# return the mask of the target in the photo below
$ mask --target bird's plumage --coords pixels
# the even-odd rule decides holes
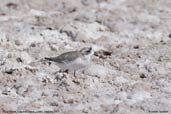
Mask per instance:
[[[47,57],[44,59],[55,62],[61,69],[75,70],[74,71],[84,67],[88,65],[90,62],[91,57],[90,57],[92,54],[92,48],[84,48],[79,51],[72,51],[64,53],[56,57],[47,58]]]
[[[50,61],[57,62],[63,64],[67,62],[73,61],[78,57],[83,56],[78,52],[80,51],[70,51],[72,52],[67,52],[60,55],[56,57],[46,58],[48,57],[44,58]]]

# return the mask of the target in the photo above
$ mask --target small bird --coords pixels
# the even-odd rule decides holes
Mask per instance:
[[[85,67],[90,64],[91,60],[91,55],[92,57],[93,53],[92,47],[85,47],[78,51],[72,51],[64,53],[56,57],[50,57],[52,58],[45,57],[45,59],[56,63],[57,65],[57,66],[61,68],[61,70],[65,70],[74,71],[74,77],[75,75],[75,71]]]

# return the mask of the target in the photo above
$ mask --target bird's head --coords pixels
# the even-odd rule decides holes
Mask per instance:
[[[87,47],[83,48],[79,51],[83,54],[82,55],[86,56],[87,55],[93,55],[93,51],[92,47]]]

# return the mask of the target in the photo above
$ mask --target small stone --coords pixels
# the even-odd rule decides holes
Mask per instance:
[[[122,48],[124,46],[120,44],[115,46],[117,47],[115,48]]]
[[[171,38],[171,33],[167,36],[170,38]]]
[[[1,92],[3,93],[1,94],[6,95],[10,95],[10,91],[9,90],[5,90]]]
[[[50,103],[50,105],[55,107],[59,106],[59,104],[55,102],[51,102],[53,103]]]
[[[51,50],[54,51],[58,51],[59,49],[59,47],[55,45],[51,44],[53,45],[49,45]]]
[[[81,84],[79,80],[74,79],[74,80],[71,81],[78,85],[80,85]]]
[[[83,109],[82,112],[84,113],[88,113],[88,109]]]
[[[33,73],[36,73],[34,72],[38,71],[38,69],[34,67],[28,66],[26,66],[25,69]]]
[[[48,27],[45,29],[49,30],[53,30],[53,28],[52,27]]]
[[[14,69],[10,68],[12,69],[8,69],[3,72],[5,73],[10,74],[14,74],[12,73],[16,70]]]
[[[5,63],[6,62],[2,60],[1,62],[0,60],[0,66],[4,65]]]
[[[74,102],[74,100],[72,99],[65,99],[64,102],[65,103],[73,104]]]
[[[36,45],[37,44],[34,43],[30,44],[30,47],[36,47]]]
[[[21,41],[19,40],[15,40],[15,45],[18,45],[16,46],[22,45]]]
[[[13,3],[9,3],[5,5],[9,8],[16,9],[17,8],[17,4]]]
[[[67,25],[69,26],[66,26],[60,30],[60,33],[64,33],[74,41],[76,40],[78,33],[76,28],[71,25]]]
[[[32,62],[32,57],[26,52],[22,52],[21,55],[21,59],[22,59],[24,63],[29,64]]]
[[[23,62],[23,60],[19,57],[17,57],[16,60],[18,62]]]
[[[136,49],[139,49],[139,45],[136,45],[132,48]]]
[[[145,78],[146,78],[145,74],[140,74],[140,78],[144,79]]]
[[[0,16],[5,16],[7,14],[5,13],[0,13]]]
[[[100,58],[105,59],[111,56],[112,52],[107,51],[103,50],[100,50],[96,52],[95,53],[94,55],[99,57]]]

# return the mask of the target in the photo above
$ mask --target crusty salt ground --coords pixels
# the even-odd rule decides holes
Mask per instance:
[[[17,0],[0,0],[0,78],[0,113],[4,114],[6,112],[10,114],[10,111],[52,111],[58,114],[126,114],[146,114],[152,111],[164,111],[159,113],[170,114],[171,112],[171,51],[171,17],[171,1],[167,0],[146,0],[142,1],[132,0],[62,0],[55,1],[43,0],[31,0],[27,1]],[[44,57],[55,56],[68,51],[77,50],[87,46],[91,46],[95,47],[96,51],[104,50],[112,54],[93,56],[92,63],[88,68],[78,71],[76,77],[73,76],[73,72],[65,73],[60,73],[57,65],[43,60]]]

